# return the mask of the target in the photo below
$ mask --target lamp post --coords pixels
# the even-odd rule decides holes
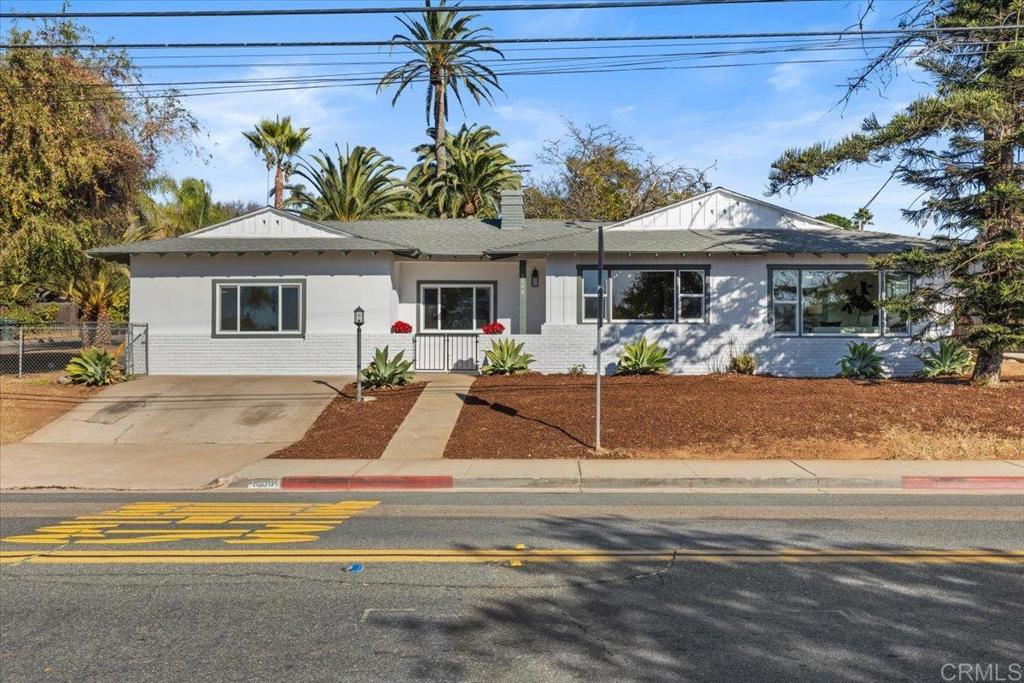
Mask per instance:
[[[361,328],[365,321],[365,314],[362,308],[357,306],[354,310],[353,315],[353,321],[357,329],[356,352],[356,365],[357,369],[356,388],[356,401],[361,403],[362,399],[361,383],[362,385],[361,370]]]

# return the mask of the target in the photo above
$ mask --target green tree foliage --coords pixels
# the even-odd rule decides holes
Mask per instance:
[[[296,129],[292,126],[290,115],[273,119],[261,119],[252,130],[243,133],[254,153],[261,157],[266,165],[267,170],[274,170],[274,207],[280,209],[284,207],[284,190],[289,177],[294,171],[294,160],[310,137],[309,129],[305,127]]]
[[[869,225],[873,223],[873,213],[866,207],[861,207],[852,215],[852,220],[857,230],[864,230]]]
[[[527,217],[593,220],[623,220],[687,198],[708,190],[706,171],[671,163],[660,163],[629,138],[621,135],[604,125],[581,127],[566,121],[567,133],[564,139],[548,141],[542,151],[539,161],[556,169],[553,177],[528,185],[524,200]]]
[[[0,280],[5,290],[17,284],[48,282],[78,272],[85,262],[82,250],[139,234],[140,207],[162,151],[170,145],[194,151],[191,140],[198,127],[192,116],[181,106],[175,92],[155,93],[142,87],[138,73],[126,53],[102,49],[30,49],[18,46],[30,44],[63,44],[89,42],[93,39],[85,30],[67,21],[44,23],[30,32],[12,28],[5,37],[13,47],[0,54]]]
[[[856,226],[850,218],[834,213],[827,213],[815,217],[818,219],[835,225],[845,230],[855,230]]]
[[[493,90],[502,91],[497,76],[479,57],[489,53],[503,58],[502,52],[486,42],[491,32],[488,27],[476,27],[472,25],[480,15],[464,13],[455,10],[422,13],[419,19],[396,17],[405,28],[408,35],[397,34],[392,38],[413,54],[410,60],[384,74],[378,85],[378,92],[394,86],[396,90],[392,100],[393,106],[409,85],[423,81],[427,83],[425,106],[427,123],[432,126],[436,156],[436,169],[439,176],[447,168],[446,129],[449,90],[462,107],[462,89],[468,92],[478,104],[482,102],[493,103]],[[421,41],[459,41],[455,42],[425,44]],[[441,0],[438,6],[446,6],[446,0]],[[431,7],[431,0],[426,0],[426,5]]]
[[[403,183],[395,177],[402,168],[393,163],[391,158],[371,147],[355,146],[342,154],[336,145],[336,160],[323,150],[297,166],[295,175],[309,183],[309,188],[302,184],[291,185],[287,206],[312,219],[346,221],[400,215],[402,204],[408,202],[408,193]]]
[[[501,190],[519,187],[520,178],[513,168],[514,160],[505,154],[506,145],[495,141],[499,132],[486,125],[463,125],[455,135],[448,134],[445,143],[449,160],[446,172],[437,174],[437,157],[434,143],[421,144],[412,150],[418,155],[417,163],[410,169],[406,182],[414,192],[419,213],[433,217],[439,216],[464,217],[472,216],[491,217],[496,216]],[[428,131],[432,138],[434,131]]]
[[[850,82],[850,94],[885,73],[911,50],[916,50],[916,62],[933,80],[936,91],[915,101],[885,123],[872,116],[864,121],[861,131],[833,143],[786,151],[772,166],[768,191],[774,195],[828,177],[852,165],[893,163],[896,178],[926,193],[918,208],[906,209],[903,215],[921,226],[934,221],[940,236],[933,250],[918,249],[879,260],[879,267],[911,273],[918,284],[909,294],[888,300],[887,308],[915,320],[929,321],[924,331],[947,330],[955,323],[959,338],[978,349],[972,377],[977,383],[999,383],[1003,350],[1024,344],[1024,35],[1008,25],[1020,23],[1024,6],[1020,0],[921,0],[903,19],[908,30]],[[915,27],[1005,26],[1006,30],[917,33]]]

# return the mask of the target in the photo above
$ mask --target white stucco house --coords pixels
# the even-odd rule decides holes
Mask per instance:
[[[474,370],[491,343],[480,327],[497,320],[536,357],[535,370],[554,374],[578,365],[594,371],[596,346],[597,222],[523,219],[522,193],[504,193],[500,219],[430,219],[317,222],[267,208],[176,238],[131,243],[92,250],[90,256],[126,261],[131,269],[131,321],[148,324],[148,372],[155,374],[351,374],[355,366],[353,308],[363,307],[365,356],[376,347],[406,350],[421,370]],[[604,225],[608,288],[602,344],[605,370],[611,371],[623,343],[645,335],[669,348],[674,373],[705,373],[725,369],[732,354],[748,351],[755,354],[760,372],[792,376],[830,376],[850,339],[876,342],[890,373],[904,375],[920,367],[907,324],[882,310],[877,301],[912,285],[906,276],[870,270],[870,257],[928,243],[924,240],[872,231],[845,231],[817,219],[722,188],[628,220]],[[414,333],[396,334],[389,331],[398,320],[411,324]]]

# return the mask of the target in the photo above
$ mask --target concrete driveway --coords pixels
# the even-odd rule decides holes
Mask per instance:
[[[160,489],[193,488],[204,486],[299,439],[341,387],[352,378],[201,376],[148,376],[106,389],[19,443],[4,446],[0,455],[0,488],[55,487]]]

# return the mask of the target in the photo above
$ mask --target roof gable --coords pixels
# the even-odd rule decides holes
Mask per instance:
[[[835,226],[803,214],[723,188],[719,187],[702,194],[609,226],[607,230],[689,230],[772,229],[835,230]]]
[[[285,238],[345,238],[351,236],[340,230],[270,207],[265,207],[256,211],[236,217],[215,225],[209,226],[182,236],[186,238],[257,238],[262,239]]]

